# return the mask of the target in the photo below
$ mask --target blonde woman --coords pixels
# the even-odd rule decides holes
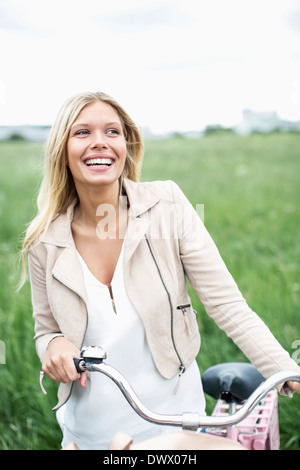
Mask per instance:
[[[124,431],[138,441],[166,431],[165,427],[156,426],[139,418],[123,398],[117,387],[101,374],[78,375],[72,359],[79,356],[83,344],[100,345],[106,350],[110,363],[125,375],[142,401],[153,411],[164,413],[178,413],[188,410],[205,414],[205,401],[195,357],[199,353],[200,340],[196,316],[187,293],[186,278],[190,280],[207,312],[235,342],[265,377],[283,369],[300,370],[278,343],[265,325],[247,305],[222,260],[217,249],[198,216],[178,187],[170,181],[145,183],[138,182],[143,152],[142,140],[138,128],[120,105],[104,93],[84,93],[72,98],[63,106],[51,131],[46,151],[45,173],[38,200],[38,214],[28,228],[23,247],[24,261],[28,253],[37,354],[41,358],[43,372],[60,384],[56,409],[60,411],[64,446],[74,440],[81,449],[105,449],[117,431]],[[300,384],[287,383],[280,392],[290,395],[295,391],[300,392]]]

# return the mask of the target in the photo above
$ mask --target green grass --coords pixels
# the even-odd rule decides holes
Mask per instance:
[[[213,237],[226,263],[251,307],[261,316],[284,347],[293,354],[292,343],[300,338],[300,318],[298,310],[300,305],[300,242],[299,233],[300,221],[299,200],[300,143],[298,134],[255,135],[244,138],[229,134],[215,135],[193,140],[177,138],[146,141],[142,180],[171,179],[177,182],[193,204],[204,204],[205,224]],[[26,225],[35,213],[35,202],[41,174],[42,145],[21,142],[0,143],[0,338],[6,344],[6,364],[0,364],[0,449],[59,449],[61,436],[52,408],[56,401],[56,385],[46,377],[47,397],[41,393],[38,382],[40,365],[34,348],[29,284],[16,296],[15,289],[19,276],[17,255]],[[201,352],[198,359],[201,370],[218,362],[244,359],[243,355],[205,313],[202,305],[191,290],[194,307],[198,310],[202,342]],[[300,449],[300,396],[291,400],[280,396],[280,428],[282,449]],[[214,404],[209,399],[208,410]]]

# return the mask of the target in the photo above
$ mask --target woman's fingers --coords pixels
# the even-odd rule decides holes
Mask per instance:
[[[80,383],[83,388],[84,386],[85,388],[87,379],[88,373],[88,372],[84,372],[80,374]]]
[[[76,370],[73,359],[80,356],[79,350],[69,341],[63,337],[57,337],[50,342],[48,346],[42,362],[42,369],[53,381],[67,383],[79,379],[80,375]]]
[[[298,382],[291,381],[287,382],[288,386],[295,392],[299,394],[300,394],[300,383]]]
[[[73,361],[74,355],[69,353],[58,353],[50,358],[43,366],[44,372],[57,382],[61,382],[66,383],[73,381],[79,378],[80,376],[76,369]]]

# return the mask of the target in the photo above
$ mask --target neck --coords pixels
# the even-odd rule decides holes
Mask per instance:
[[[87,228],[93,228],[97,227],[97,230],[102,230],[106,232],[108,226],[116,235],[119,231],[124,229],[124,222],[126,226],[127,214],[127,206],[121,198],[120,200],[120,190],[119,181],[117,180],[113,185],[104,185],[100,187],[92,188],[76,188],[78,194],[79,200],[74,217],[77,223],[83,225]]]

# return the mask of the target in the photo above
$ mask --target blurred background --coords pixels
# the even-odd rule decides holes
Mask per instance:
[[[243,109],[259,113],[276,113],[278,120],[299,121],[300,95],[300,4],[298,0],[165,0],[118,0],[111,2],[100,0],[43,0],[0,0],[0,13],[1,73],[0,78],[0,125],[30,124],[47,125],[52,123],[63,101],[78,91],[101,90],[116,98],[142,127],[155,134],[173,131],[199,131],[209,124],[219,124],[227,127],[237,126],[243,119]]]
[[[108,2],[101,0],[26,0],[0,0],[0,280],[0,449],[59,449],[61,437],[52,408],[56,403],[56,384],[45,378],[48,395],[42,395],[38,383],[40,366],[34,347],[30,287],[28,282],[18,294],[16,288],[20,275],[19,251],[26,226],[36,213],[36,199],[43,171],[43,148],[50,126],[63,102],[73,94],[83,91],[103,91],[113,96],[143,129],[145,138],[145,153],[142,180],[171,179],[177,182],[194,205],[204,203],[204,220],[230,270],[249,304],[268,325],[280,342],[299,363],[300,317],[300,251],[299,172],[300,139],[300,2],[295,0],[143,0],[133,0]],[[202,340],[198,361],[200,370],[222,361],[246,360],[239,350],[209,318],[192,290],[190,294],[197,311]],[[280,429],[282,449],[300,449],[300,417],[299,396],[292,400],[280,397]],[[208,398],[208,413],[214,404]]]

